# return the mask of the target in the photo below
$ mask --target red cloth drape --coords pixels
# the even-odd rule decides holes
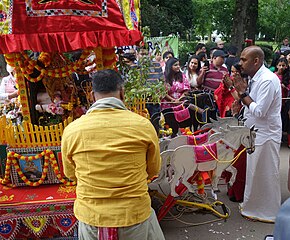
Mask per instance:
[[[31,50],[37,52],[43,51],[50,52],[65,52],[99,46],[104,47],[109,47],[129,45],[135,45],[143,39],[141,33],[138,29],[130,30],[128,29],[119,5],[117,1],[109,0],[90,0],[91,4],[84,4],[85,1],[71,0],[63,1],[59,0],[53,1],[27,0],[28,1],[18,0],[14,0],[10,10],[12,14],[11,16],[7,14],[7,18],[11,23],[10,33],[2,34],[0,38],[0,53],[19,52],[25,50]],[[41,5],[40,2],[47,2]],[[135,11],[132,7],[130,11]],[[129,13],[134,15],[133,12]]]

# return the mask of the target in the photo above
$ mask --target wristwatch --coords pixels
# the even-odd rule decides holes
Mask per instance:
[[[246,97],[247,95],[248,97],[248,93],[247,92],[243,92],[245,93],[240,94],[240,98],[242,99]]]

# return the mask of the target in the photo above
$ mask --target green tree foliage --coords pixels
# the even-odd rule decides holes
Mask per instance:
[[[285,36],[290,36],[290,20],[289,16],[290,10],[290,0],[259,0],[259,11],[258,26],[258,30],[262,36],[265,35],[265,40],[274,40],[279,43]]]
[[[273,40],[280,42],[286,36],[290,37],[290,21],[289,17],[290,7],[290,0],[256,0],[254,1],[246,0],[172,0],[168,1],[154,0],[141,0],[141,4],[142,26],[149,26],[151,31],[152,36],[159,36],[160,32],[163,32],[163,35],[179,32],[182,38],[188,40],[195,41],[197,36],[210,36],[215,29],[229,43],[236,34],[240,41],[231,41],[235,44],[243,42],[245,37],[253,38],[253,34],[265,36],[265,40]],[[256,19],[256,9],[258,3],[258,22]],[[239,22],[242,26],[236,27]],[[246,14],[241,16],[238,14]],[[255,27],[257,21],[257,28]]]
[[[161,99],[166,95],[166,91],[163,76],[155,81],[148,81],[149,74],[150,70],[150,67],[153,67],[152,63],[152,59],[146,56],[140,59],[138,65],[131,67],[127,65],[122,63],[122,61],[117,63],[117,66],[120,72],[122,72],[125,82],[125,102],[129,105],[134,104],[134,100],[139,99],[145,99],[147,102],[160,103]]]
[[[234,0],[193,0],[194,6],[194,12],[195,20],[193,28],[195,29],[195,33],[202,36],[209,35],[215,30],[220,34],[227,40],[230,35],[232,24],[233,13],[234,5]]]
[[[218,31],[218,33],[222,34],[224,38],[224,40],[228,40],[230,35],[231,31],[233,16],[234,3],[233,1],[225,0],[219,0],[217,1],[213,1],[212,5],[215,6],[215,9],[213,17],[214,29]],[[221,6],[220,8],[216,6]]]
[[[150,26],[151,36],[159,36],[161,31],[164,36],[174,33],[175,35],[177,32],[183,37],[185,37],[187,30],[192,28],[193,18],[193,4],[192,0],[180,0],[182,1],[174,0],[167,1],[155,0],[141,0],[141,12],[142,26]]]
[[[212,12],[214,12],[213,6],[212,4],[212,0],[195,0],[197,1],[193,1],[194,5],[194,17],[193,33],[194,33],[203,37],[207,35],[210,35],[212,31],[214,28],[213,20],[214,18]]]

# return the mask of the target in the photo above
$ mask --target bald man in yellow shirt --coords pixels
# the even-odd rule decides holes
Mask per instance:
[[[154,129],[149,120],[126,109],[124,102],[124,83],[119,74],[112,70],[104,70],[96,73],[93,78],[93,96],[96,100],[87,113],[67,126],[62,137],[62,155],[65,175],[71,179],[77,181],[76,198],[74,205],[74,213],[79,222],[79,239],[83,240],[98,239],[109,236],[119,240],[165,240],[154,211],[151,207],[151,201],[148,192],[147,179],[159,173],[161,161],[160,156],[158,138]]]

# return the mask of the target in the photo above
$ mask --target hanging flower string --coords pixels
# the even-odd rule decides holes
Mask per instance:
[[[81,74],[86,74],[85,67],[91,64],[89,61],[86,61],[86,58],[94,51],[96,55],[95,61],[98,69],[103,69],[104,65],[108,68],[113,68],[116,62],[116,56],[113,48],[103,49],[99,47],[94,49],[87,49],[83,51],[81,57],[76,61],[71,63],[64,67],[55,69],[45,69],[50,65],[51,59],[51,53],[42,52],[38,58],[38,60],[34,60],[29,57],[26,52],[6,54],[5,55],[6,60],[8,64],[14,67],[17,65],[20,67],[21,71],[25,78],[32,82],[36,82],[40,81],[43,77],[47,76],[57,78],[61,78],[69,76],[74,72]],[[31,76],[36,69],[40,73],[36,76]],[[42,64],[37,64],[40,62]]]
[[[51,59],[51,53],[42,52],[39,57],[38,60],[34,60],[29,57],[26,52],[19,53],[5,54],[5,57],[8,64],[14,67],[17,65],[20,67],[21,71],[25,78],[32,82],[36,82],[40,81],[43,77],[48,76],[50,77],[61,78],[69,76],[74,72],[78,72],[80,75],[87,72],[80,69],[84,69],[86,65],[85,62],[86,58],[88,57],[92,50],[93,49],[85,49],[77,61],[73,62],[64,67],[55,69],[45,69],[50,65]],[[36,78],[30,75],[34,73],[35,69],[40,72],[39,73]],[[42,63],[39,66],[38,61]]]
[[[43,183],[45,179],[48,172],[48,168],[50,164],[58,180],[64,184],[65,185],[72,186],[77,184],[73,181],[69,181],[65,179],[59,170],[58,164],[56,160],[55,156],[52,150],[47,149],[40,153],[34,156],[23,156],[17,153],[13,152],[8,152],[6,165],[5,174],[3,179],[0,178],[0,183],[3,184],[8,184],[10,183],[10,179],[9,177],[12,163],[19,176],[26,185],[35,187],[38,186]],[[33,182],[29,181],[22,171],[17,160],[17,159],[22,160],[28,161],[32,161],[43,157],[44,155],[44,160],[43,169],[41,177],[37,182]]]

